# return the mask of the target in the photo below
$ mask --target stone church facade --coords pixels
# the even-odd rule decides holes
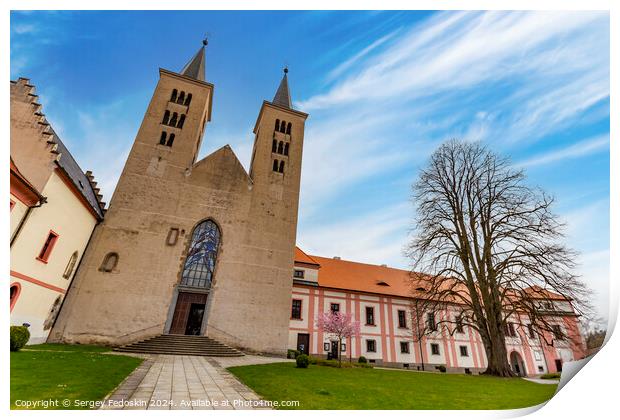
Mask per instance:
[[[162,333],[207,335],[234,347],[260,352],[281,354],[287,349],[299,195],[305,119],[309,116],[292,108],[286,71],[273,100],[262,102],[254,128],[255,138],[249,174],[243,167],[228,144],[203,159],[196,161],[206,126],[211,117],[214,86],[205,80],[205,50],[204,45],[179,73],[160,69],[160,77],[104,218],[96,228],[50,336],[50,341],[120,345]]]

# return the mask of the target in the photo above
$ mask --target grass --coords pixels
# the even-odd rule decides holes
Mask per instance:
[[[536,405],[551,399],[556,389],[556,385],[544,385],[531,382],[518,378],[503,378],[449,374],[444,374],[378,369],[342,369],[312,365],[305,369],[298,369],[291,363],[272,364],[232,367],[228,369],[243,382],[264,398],[272,401],[295,400],[301,401],[297,409],[510,409]]]
[[[109,350],[105,347],[51,344],[26,346],[22,351],[10,353],[10,400],[12,409],[27,408],[16,404],[17,400],[33,402],[40,401],[38,408],[59,409],[77,409],[98,408],[94,406],[79,406],[75,400],[93,402],[100,401],[143,361],[139,358],[102,353]],[[69,400],[71,404],[67,407],[63,406],[63,400]],[[58,401],[58,403],[43,403],[47,401]]]

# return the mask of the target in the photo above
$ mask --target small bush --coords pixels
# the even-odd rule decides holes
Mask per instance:
[[[446,367],[444,365],[440,365],[439,364],[438,369],[441,373],[445,373],[446,371]]]
[[[30,337],[30,332],[26,326],[10,326],[10,351],[17,351],[23,347],[28,341]]]
[[[290,359],[295,359],[302,353],[297,350],[293,349],[288,349],[287,354],[287,358]]]
[[[309,357],[305,354],[301,354],[296,357],[296,366],[299,368],[307,368],[310,362]]]
[[[367,363],[367,359],[363,356],[360,356],[358,359],[358,363],[362,364],[366,364]]]
[[[560,379],[561,375],[561,373],[557,372],[555,373],[549,373],[541,375],[540,379]]]
[[[367,363],[354,363],[353,365],[356,367],[361,368],[365,368],[372,369],[373,367],[373,366]]]

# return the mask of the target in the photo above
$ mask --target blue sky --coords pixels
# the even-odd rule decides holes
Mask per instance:
[[[402,255],[412,224],[411,183],[436,146],[449,138],[480,140],[526,169],[529,184],[540,186],[557,198],[556,211],[567,224],[567,244],[581,252],[579,271],[595,292],[595,303],[606,318],[608,309],[609,241],[609,22],[608,13],[552,12],[161,12],[12,12],[11,17],[11,78],[29,77],[37,87],[46,115],[84,169],[92,169],[109,200],[157,80],[159,67],[178,71],[197,50],[205,33],[209,33],[206,78],[215,85],[212,123],[208,125],[200,156],[204,156],[229,143],[247,169],[254,135],[250,132],[263,99],[273,98],[285,64],[290,67],[289,80],[295,107],[310,114],[306,130],[298,243],[309,253],[407,268],[410,264]]]

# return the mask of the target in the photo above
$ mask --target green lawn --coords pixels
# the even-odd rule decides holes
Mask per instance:
[[[88,408],[75,406],[75,400],[90,401],[100,401],[142,362],[142,359],[133,357],[107,354],[102,353],[110,350],[104,347],[48,344],[24,347],[20,352],[10,352],[10,396],[12,409],[26,408],[16,405],[16,400],[31,401],[58,401],[58,407],[49,404],[47,408],[67,409]],[[64,407],[62,403],[66,399],[70,400],[70,407]]]
[[[232,373],[264,398],[271,401],[294,400],[300,401],[299,409],[501,409],[520,408],[539,404],[552,398],[557,385],[541,385],[517,378],[497,378],[491,377],[417,372],[393,370],[349,368],[345,369],[312,365],[305,369],[296,368],[293,363],[278,363],[274,364],[244,366],[228,368]]]

